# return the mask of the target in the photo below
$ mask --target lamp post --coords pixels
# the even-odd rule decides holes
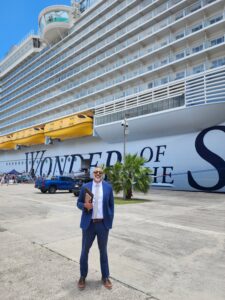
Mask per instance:
[[[125,164],[126,148],[126,146],[127,136],[129,132],[128,129],[128,122],[126,118],[126,114],[124,117],[124,119],[121,123],[121,126],[123,126],[123,139],[124,137],[123,146],[123,164]],[[125,185],[123,185],[124,189],[123,187],[123,199],[127,198],[126,197],[125,192]]]

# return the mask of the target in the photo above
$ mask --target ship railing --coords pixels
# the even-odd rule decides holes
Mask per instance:
[[[205,101],[206,97],[203,97],[202,91],[199,90],[199,93],[201,97],[201,99],[196,99],[198,100],[194,99],[198,96],[196,92],[194,96],[193,95],[191,100],[190,98],[190,103],[188,98],[187,101],[188,99],[187,104],[191,105],[203,103]],[[192,80],[192,78],[190,79],[186,79],[186,83],[187,82],[190,84]],[[189,94],[191,97],[191,94],[189,90]],[[177,83],[175,83],[176,87],[177,85]],[[171,84],[171,88],[173,85],[173,84]],[[160,88],[157,88],[161,90],[161,86]],[[154,97],[156,95],[153,95],[153,99]],[[194,88],[193,84],[192,82],[192,85]],[[38,111],[41,112],[41,110]],[[202,76],[204,75],[199,75]],[[196,80],[195,83],[196,85]],[[159,93],[161,93],[160,91]],[[14,121],[16,121],[15,119]],[[215,71],[214,72],[215,74]],[[205,88],[204,89],[205,91]],[[222,98],[222,95],[221,96]]]
[[[206,48],[213,47],[215,42],[215,46],[219,44],[224,43],[225,36],[224,38],[224,36],[213,40],[214,41],[210,41],[206,43],[205,44],[203,48],[204,48],[203,51]],[[170,60],[170,62],[177,61],[177,59],[173,57],[171,57]],[[191,54],[187,52],[190,50],[186,50],[187,54],[186,52],[186,55]],[[5,101],[8,101],[7,97]],[[212,44],[213,42],[213,46]],[[156,65],[155,67],[157,67]]]
[[[225,96],[225,68],[221,67],[216,71],[198,75],[186,80],[185,88],[186,102],[186,106],[201,105],[199,104],[213,103],[224,102]]]
[[[225,97],[225,70],[224,66],[223,66],[215,71],[210,71],[203,74],[197,74],[191,77],[186,78],[176,82],[170,83],[165,86],[161,86],[135,95],[133,96],[125,97],[106,103],[95,108],[95,116],[96,118],[101,116],[129,108],[144,105],[149,103],[163,100],[181,95],[184,95],[185,99],[185,105],[188,106],[197,105],[215,102],[224,101]]]
[[[34,30],[31,30],[18,44],[13,46],[4,57],[0,60],[0,64],[2,64],[5,60],[9,59],[11,55],[15,53],[23,43],[25,43],[31,36],[35,34]]]
[[[177,2],[176,1],[176,3],[177,3]],[[173,5],[174,5],[174,4],[173,3]],[[33,71],[33,68],[32,69]]]
[[[159,87],[140,94],[140,93],[133,96],[126,97],[121,99],[96,107],[95,112],[95,117],[97,117],[115,112],[122,110],[126,110],[126,109],[140,106],[154,102],[159,101],[165,100],[171,98],[179,96],[184,95],[185,88],[185,84],[184,81],[180,81],[182,82],[173,83],[164,87]]]
[[[203,50],[209,47],[212,47],[212,42],[208,42],[207,46],[206,44],[202,46],[205,48]],[[177,60],[176,57],[171,57],[170,60],[170,62],[172,62]],[[186,56],[191,54],[191,50],[189,49],[190,50],[186,50]],[[154,50],[157,50],[158,49],[158,46],[156,47],[157,49]],[[221,40],[221,37],[220,38]],[[221,41],[220,42],[221,44]]]
[[[181,1],[179,1],[173,0],[175,1],[171,1],[167,2],[169,3],[168,7],[174,6],[175,5]],[[204,0],[202,3],[203,6],[208,4],[214,1],[210,0]],[[147,5],[146,3],[147,6],[152,5],[154,5],[155,1],[151,1],[149,4],[149,1],[146,1]],[[130,1],[125,1],[123,2],[128,2],[128,4],[126,3],[128,5],[130,5]],[[109,4],[111,4],[114,2],[112,1],[113,2]],[[79,28],[78,26],[77,30]],[[132,2],[134,2],[133,0]]]

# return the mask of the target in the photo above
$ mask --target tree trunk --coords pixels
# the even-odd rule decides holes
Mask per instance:
[[[126,195],[126,199],[129,200],[130,200],[133,194],[132,193],[132,188],[129,188],[127,191]]]

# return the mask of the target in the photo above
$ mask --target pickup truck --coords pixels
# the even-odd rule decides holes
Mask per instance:
[[[35,184],[35,188],[38,188],[42,193],[46,193],[48,190],[48,193],[53,194],[58,190],[67,190],[70,192],[72,192],[74,188],[75,184],[75,182],[71,177],[61,176],[55,176],[50,179],[42,178],[40,178],[36,179]]]

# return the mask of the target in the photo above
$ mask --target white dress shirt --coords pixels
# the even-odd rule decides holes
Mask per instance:
[[[95,218],[102,219],[103,217],[103,191],[102,182],[98,183],[97,184],[94,180],[93,182],[92,189],[92,193],[94,194],[93,203],[93,209],[95,206],[95,201],[98,201],[98,208],[97,215],[94,217],[94,208],[92,214],[92,218]],[[97,200],[96,198],[96,186],[100,187],[99,188],[99,196]]]

